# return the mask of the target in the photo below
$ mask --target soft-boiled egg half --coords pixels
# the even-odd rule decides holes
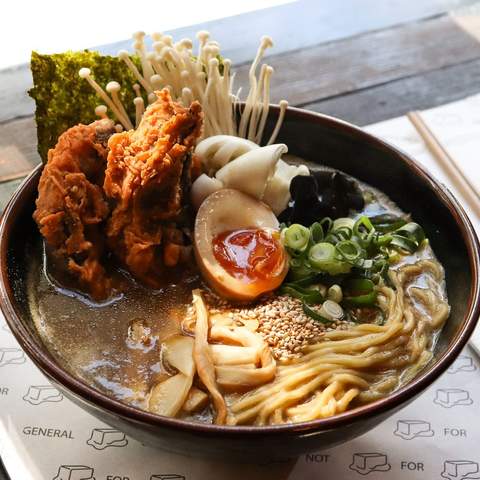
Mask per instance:
[[[225,298],[238,301],[250,301],[280,286],[288,271],[288,257],[280,240],[278,220],[270,208],[258,200],[235,189],[222,189],[210,195],[201,205],[198,211],[195,223],[194,244],[197,262],[204,277],[211,287],[220,295]]]

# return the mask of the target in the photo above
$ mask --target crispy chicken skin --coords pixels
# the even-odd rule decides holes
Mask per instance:
[[[114,209],[107,223],[106,235],[109,247],[123,263],[132,274],[147,284],[155,285],[163,267],[161,245],[167,241],[170,228],[166,224],[176,220],[182,209],[184,189],[182,179],[191,169],[191,153],[201,132],[203,116],[200,104],[194,101],[188,109],[172,101],[168,89],[156,92],[158,99],[146,109],[138,129],[112,135],[108,143],[109,150],[104,185],[104,190]]]
[[[194,101],[188,109],[172,101],[167,89],[156,92],[158,99],[146,109],[138,129],[115,134],[114,124],[109,120],[100,120],[89,125],[76,125],[61,135],[55,148],[49,151],[48,160],[41,177],[34,218],[45,240],[49,257],[62,279],[89,294],[94,300],[103,300],[111,294],[112,282],[102,263],[106,248],[114,253],[131,273],[145,283],[156,286],[165,266],[174,266],[181,256],[182,234],[175,224],[182,211],[184,196],[199,165],[192,156],[192,151],[201,132],[203,116],[200,104]]]
[[[33,216],[45,240],[49,255],[55,264],[68,272],[70,276],[78,281],[78,287],[96,299],[106,298],[110,291],[111,283],[101,263],[101,258],[104,251],[104,243],[101,225],[110,213],[102,188],[106,164],[108,139],[115,131],[113,123],[109,120],[100,120],[88,125],[78,125],[71,128],[61,135],[55,148],[49,151],[48,160],[40,179],[36,209]]]

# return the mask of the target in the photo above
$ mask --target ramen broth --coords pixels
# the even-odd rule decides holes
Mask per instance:
[[[140,406],[148,389],[166,374],[160,361],[161,339],[180,333],[180,323],[191,300],[191,290],[200,284],[197,272],[185,271],[180,282],[158,290],[148,289],[125,275],[128,288],[124,293],[106,304],[94,304],[79,294],[59,288],[47,275],[45,265],[47,261],[40,241],[36,247],[38,254],[33,256],[39,262],[32,262],[32,268],[29,273],[29,297],[32,315],[37,329],[49,350],[70,373],[81,378],[87,383],[117,399]],[[142,336],[148,336],[148,341],[143,341]]]
[[[142,286],[126,274],[122,274],[128,287],[121,295],[104,304],[92,303],[80,294],[60,288],[51,281],[47,273],[43,244],[39,238],[29,273],[29,298],[31,311],[39,334],[51,353],[71,374],[97,389],[116,399],[144,409],[147,395],[153,385],[172,374],[162,366],[161,355],[162,341],[175,334],[181,333],[181,324],[192,301],[192,289],[200,287],[205,288],[197,271],[192,267],[182,272],[175,282],[162,289],[154,290]],[[383,194],[364,184],[359,184],[365,195],[375,199],[366,203],[363,213],[369,216],[385,213],[402,214],[400,210]],[[444,281],[434,283],[426,271],[405,288],[406,301],[411,303],[421,312],[423,307],[409,292],[412,287],[434,288],[438,296],[446,300]],[[413,254],[404,257],[393,269],[425,259],[437,262],[428,243]],[[205,422],[212,422],[212,412],[210,406],[192,416],[181,413],[177,416]],[[386,394],[408,381],[416,372],[405,369],[398,371],[398,382],[387,390]],[[432,351],[439,331],[431,331],[425,348]],[[238,394],[226,393],[227,405],[237,398]],[[352,402],[352,406],[367,400],[358,398]]]

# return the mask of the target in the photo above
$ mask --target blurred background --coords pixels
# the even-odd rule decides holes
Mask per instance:
[[[55,53],[70,49],[75,50],[112,43],[129,37],[135,31],[142,30],[148,33],[174,29],[253,11],[292,2],[288,0],[243,0],[235,2],[231,1],[206,0],[202,1],[187,0],[181,2],[181,8],[177,2],[153,1],[128,2],[121,0],[82,0],[81,2],[49,1],[34,2],[22,0],[6,2],[2,5],[2,24],[0,30],[0,42],[2,46],[0,58],[0,69],[27,62],[33,49],[43,53]]]

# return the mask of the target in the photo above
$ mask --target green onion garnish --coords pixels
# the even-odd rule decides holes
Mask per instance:
[[[310,236],[310,230],[302,225],[298,224],[293,224],[285,230],[284,236],[285,246],[290,249],[301,252],[307,248],[309,242]]]
[[[328,322],[322,312],[311,309],[307,305],[322,303],[327,292],[321,292],[311,287],[320,281],[327,287],[337,284],[328,294],[328,298],[351,308],[355,307],[361,310],[374,308],[377,297],[376,284],[385,284],[395,288],[389,276],[390,265],[398,261],[402,255],[414,253],[428,241],[421,226],[414,222],[407,222],[400,216],[389,214],[382,214],[370,218],[364,215],[355,220],[344,217],[333,220],[326,217],[312,224],[309,228],[295,224],[282,229],[282,238],[290,257],[289,283],[285,284],[282,290],[284,293],[300,299],[304,306],[304,310],[310,317]]]
[[[288,284],[297,287],[306,287],[319,282],[321,281],[324,274],[318,273],[314,273],[312,274],[310,270],[310,274],[297,280],[289,282]]]
[[[398,249],[403,250],[409,253],[414,253],[419,245],[414,241],[408,238],[398,235],[392,235],[392,240],[390,244],[391,247],[394,247]]]
[[[354,225],[353,230],[354,235],[358,238],[359,243],[365,248],[369,246],[373,238],[375,231],[374,227],[370,221],[367,216],[362,216],[357,219]]]
[[[305,303],[303,305],[303,310],[305,314],[314,320],[322,323],[327,324],[333,323],[333,321],[324,317],[324,316],[320,315],[317,311],[310,307]]]
[[[351,218],[347,217],[344,217],[334,220],[332,228],[335,231],[345,227],[351,230],[353,230],[354,224],[355,224],[355,220]]]
[[[313,243],[318,243],[324,240],[324,232],[322,226],[319,222],[314,222],[310,227],[310,232]]]
[[[375,228],[378,232],[385,233],[393,231],[401,227],[407,223],[405,219],[399,216],[393,214],[387,213],[383,213],[369,218]]]
[[[337,243],[335,247],[337,251],[341,258],[350,263],[353,264],[362,257],[363,253],[363,249],[361,248],[359,244],[351,240],[345,240]]]
[[[299,299],[308,304],[314,304],[323,303],[324,299],[319,290],[315,289],[309,289],[301,287],[292,283],[282,285],[280,292]]]
[[[351,279],[345,283],[346,292],[343,299],[343,303],[349,306],[370,306],[375,304],[377,294],[375,288],[373,281],[369,279]]]
[[[423,228],[418,224],[414,222],[410,222],[393,232],[397,235],[405,237],[415,241],[419,246],[425,238],[425,234]]]
[[[331,264],[331,263],[336,262],[335,257],[335,246],[329,243],[321,242],[314,245],[310,250],[308,254],[308,258],[313,267],[320,269]]]
[[[331,275],[336,275],[340,273],[345,273],[351,270],[351,266],[347,263],[337,259],[336,254],[337,252],[335,246],[330,243],[324,242],[315,244],[311,247],[308,253],[308,260],[313,268],[330,274]]]

